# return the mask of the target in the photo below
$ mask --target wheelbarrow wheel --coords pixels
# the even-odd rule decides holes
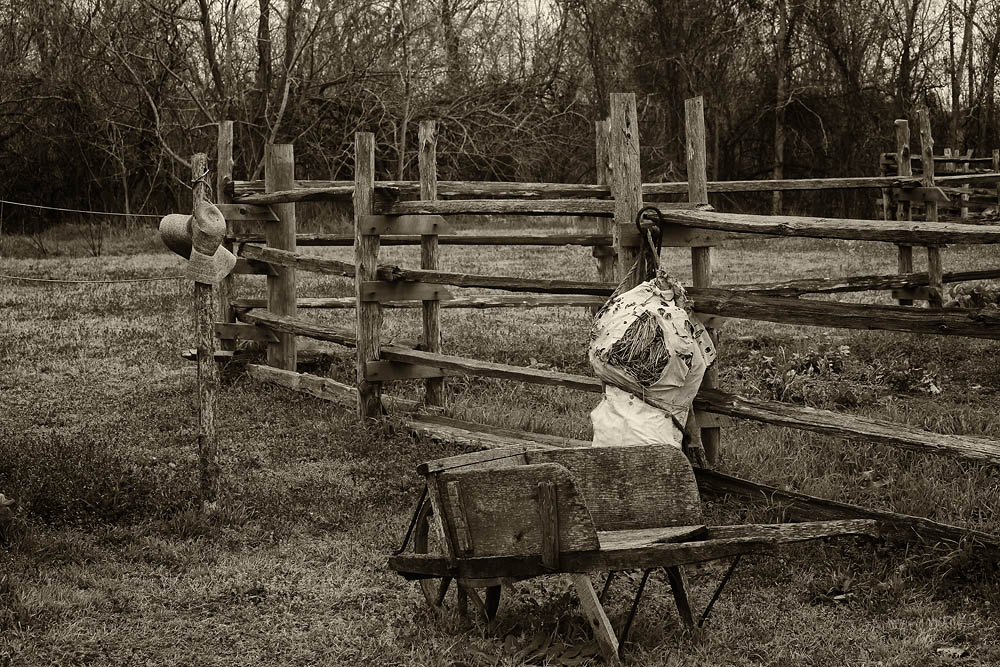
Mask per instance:
[[[465,580],[457,582],[451,577],[447,576],[440,578],[419,579],[419,584],[426,601],[431,608],[440,613],[449,613],[454,609],[461,616],[467,615],[468,597],[472,596],[475,606],[479,608],[488,620],[493,620],[497,614],[501,597],[502,587],[499,583],[486,585],[484,598],[480,598],[476,589],[481,580]],[[420,554],[445,553],[446,549],[434,525],[435,519],[431,502],[427,499],[422,505],[418,513],[413,536],[413,553]],[[452,588],[456,591],[449,601],[448,593]]]

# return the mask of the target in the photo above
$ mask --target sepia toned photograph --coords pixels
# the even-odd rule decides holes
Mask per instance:
[[[0,0],[0,667],[369,667],[951,667],[1000,667],[1000,0]]]

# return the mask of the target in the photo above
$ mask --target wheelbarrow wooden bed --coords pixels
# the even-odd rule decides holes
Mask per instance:
[[[650,571],[665,569],[681,619],[688,627],[695,623],[688,599],[682,565],[725,558],[739,559],[744,553],[772,551],[785,544],[847,534],[875,534],[875,520],[845,520],[763,525],[708,526],[704,523],[700,498],[692,467],[680,449],[658,445],[611,448],[582,447],[568,448],[525,445],[466,454],[424,463],[417,469],[426,478],[426,490],[412,524],[414,552],[398,553],[389,559],[389,566],[407,579],[418,579],[429,604],[440,608],[453,580],[460,606],[467,598],[489,618],[496,614],[502,585],[542,575],[563,573],[571,577],[583,610],[607,661],[616,663]],[[602,603],[614,571],[643,570],[645,574],[620,638],[615,634]],[[603,593],[598,596],[588,575],[599,572],[609,573]],[[486,588],[485,599],[475,590]],[[402,548],[411,540],[409,531]]]

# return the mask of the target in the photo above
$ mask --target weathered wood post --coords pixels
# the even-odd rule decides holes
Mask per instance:
[[[636,102],[634,93],[612,93],[610,101],[610,119],[609,160],[611,193],[614,199],[614,217],[613,238],[617,259],[616,279],[620,281],[625,278],[637,258],[641,256],[640,246],[622,245],[622,226],[632,227],[642,204],[642,190],[640,156]],[[625,289],[630,289],[644,280],[647,273],[644,266],[639,266],[635,275],[625,282]]]
[[[707,175],[707,154],[703,96],[685,100],[686,153],[688,188],[689,202],[708,204]],[[711,287],[712,280],[711,246],[691,247],[693,286],[698,287]],[[717,462],[721,453],[721,432],[719,427],[701,428],[702,443],[707,461],[713,465]],[[706,372],[702,385],[707,388],[716,388],[718,383],[718,371],[717,364]],[[718,348],[719,332],[709,328],[709,334]]]
[[[434,201],[437,197],[436,145],[437,138],[435,121],[429,120],[420,122],[418,134],[418,162],[421,200]],[[423,326],[423,340],[426,350],[432,352],[441,352],[442,348],[440,300],[424,300],[422,304]],[[439,243],[437,234],[421,234],[421,268],[434,270],[438,268]],[[427,405],[444,406],[444,377],[425,379],[425,401]]]
[[[371,216],[374,210],[375,158],[375,141],[373,132],[358,132],[355,136],[355,184],[353,197],[355,232],[355,278],[357,353],[357,381],[359,400],[359,413],[362,418],[379,418],[383,413],[381,398],[381,382],[368,380],[366,376],[366,362],[380,360],[380,331],[382,323],[381,307],[379,302],[362,300],[362,286],[365,281],[376,281],[380,236],[362,234],[362,221],[365,216]]]
[[[969,192],[972,186],[971,183],[964,183],[960,186],[963,191],[960,197],[960,218],[963,222],[967,222],[969,211],[968,205],[970,199]],[[961,166],[962,174],[970,173],[970,163],[964,162]],[[966,153],[965,157],[970,158],[973,156],[973,149],[969,149]]]
[[[294,189],[294,152],[292,144],[268,144],[265,148],[265,192],[281,191]],[[268,311],[279,315],[294,316],[296,312],[296,279],[294,267],[274,266],[275,275],[267,275]],[[283,203],[270,206],[280,221],[267,224],[265,237],[268,247],[295,252],[296,246],[296,216],[294,203]],[[271,366],[292,371],[296,371],[296,343],[294,334],[277,332],[278,342],[269,344],[267,350],[267,363]]]
[[[595,149],[596,171],[596,185],[608,185],[610,181],[609,155],[610,121],[606,119],[595,122]],[[597,259],[598,279],[602,282],[615,282],[615,248],[606,246],[593,246],[592,255]],[[599,233],[614,237],[614,219],[601,217],[596,219]]]
[[[214,326],[216,311],[213,301],[214,285],[195,281],[193,290],[196,339],[196,349],[199,407],[198,437],[199,469],[199,500],[202,511],[214,510],[218,495],[220,468],[218,462],[217,443],[215,425],[215,406],[219,383],[219,374],[215,359],[216,341]],[[208,188],[208,167],[207,156],[203,153],[197,153],[191,158],[192,176],[192,213],[205,200]]]
[[[922,172],[921,183],[923,187],[931,188],[935,187],[934,178],[933,141],[930,114],[926,107],[921,107],[918,111],[920,127]],[[943,304],[943,271],[940,246],[927,245],[929,283],[928,288],[928,303],[931,308],[940,308]],[[927,201],[925,205],[926,217],[927,222],[938,222],[938,201]]]
[[[233,170],[233,120],[220,121],[218,128],[217,151],[217,168],[215,192],[215,200],[217,204],[232,204],[232,199],[227,190],[227,186],[232,182]],[[218,284],[218,322],[231,323],[236,323],[235,310],[230,306],[235,293],[235,274],[231,273]],[[232,351],[236,349],[236,339],[220,339],[220,349]],[[232,253],[234,247],[231,241],[225,240],[223,246]],[[232,232],[227,223],[227,236]]]
[[[910,147],[910,131],[907,119],[898,119],[894,121],[896,134],[897,175],[901,177],[912,177],[912,169]],[[911,245],[898,245],[898,273],[909,273],[913,271],[913,250]],[[911,201],[903,200],[897,204],[896,219],[901,220],[912,220],[912,215]],[[913,305],[912,299],[898,299],[899,305]]]
[[[1000,149],[994,148],[996,149],[992,149],[992,169],[994,173],[1000,173]],[[996,186],[997,200],[997,210],[1000,214],[1000,182],[998,182]]]

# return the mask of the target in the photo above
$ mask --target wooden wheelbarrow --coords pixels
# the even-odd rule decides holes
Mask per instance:
[[[876,534],[874,520],[844,520],[762,525],[705,526],[693,469],[680,449],[658,445],[611,448],[550,448],[528,445],[483,451],[427,462],[417,469],[426,479],[426,489],[400,551],[390,558],[389,566],[407,579],[417,579],[430,606],[444,607],[453,581],[460,613],[470,601],[490,620],[496,615],[503,585],[541,575],[563,573],[569,575],[604,656],[610,663],[617,663],[650,572],[664,568],[683,624],[695,626],[681,565],[725,558],[735,559],[702,616],[703,622],[740,557],[746,553],[772,551],[784,544],[846,534]],[[602,605],[615,571],[643,570],[644,574],[622,633],[617,636]],[[603,592],[598,596],[588,575],[598,572],[608,572]],[[405,551],[412,538],[413,551]]]

